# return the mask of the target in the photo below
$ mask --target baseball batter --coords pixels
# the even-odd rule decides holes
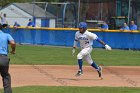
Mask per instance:
[[[79,69],[76,75],[77,76],[79,76],[83,74],[83,70],[82,68],[83,60],[81,59],[86,59],[84,60],[94,68],[96,69],[99,75],[99,78],[103,79],[102,74],[102,67],[97,65],[92,59],[90,54],[92,51],[93,40],[95,40],[102,44],[103,45],[104,45],[106,50],[111,50],[111,47],[103,42],[96,34],[92,33],[87,30],[87,24],[84,22],[80,22],[79,27],[79,31],[76,32],[75,37],[74,43],[72,51],[72,55],[74,55],[75,51],[75,49],[77,46],[78,41],[80,42],[81,50],[78,54],[77,56],[79,67]]]

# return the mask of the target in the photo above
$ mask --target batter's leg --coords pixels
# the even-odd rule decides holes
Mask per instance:
[[[99,76],[102,80],[102,67],[97,65],[92,59],[90,54],[89,54],[85,56],[84,57],[85,61],[89,64],[94,68],[95,68],[98,73]]]

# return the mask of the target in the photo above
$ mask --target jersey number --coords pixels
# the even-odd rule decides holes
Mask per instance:
[[[85,41],[85,44],[89,44],[89,41]]]

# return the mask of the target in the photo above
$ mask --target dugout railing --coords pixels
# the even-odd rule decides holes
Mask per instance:
[[[17,43],[22,44],[26,44],[43,45],[48,45],[63,46],[67,46],[71,47],[73,46],[73,42],[75,34],[78,29],[79,28],[51,28],[35,27],[37,28],[31,27],[21,27],[17,28],[9,27],[11,28],[7,28],[3,29],[4,32],[9,33],[13,36],[16,42]],[[90,31],[97,34],[99,37],[113,48],[120,49],[140,49],[140,42],[139,44],[140,36],[140,32],[138,31],[128,31],[112,30],[108,30],[102,31],[99,29],[87,29]],[[94,47],[98,47],[99,48],[104,47],[101,44],[95,41],[94,42]]]

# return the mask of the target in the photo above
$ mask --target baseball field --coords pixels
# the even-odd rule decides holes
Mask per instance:
[[[8,55],[11,59],[10,67],[10,71],[12,79],[12,85],[13,93],[95,93],[140,93],[140,51],[127,50],[123,50],[115,49],[111,51],[106,51],[105,49],[97,48],[93,49],[92,54],[91,52],[92,57],[96,62],[98,65],[102,65],[103,67],[103,75],[104,79],[100,80],[96,71],[85,62],[83,67],[84,73],[83,75],[79,77],[75,77],[76,71],[77,73],[78,67],[76,57],[76,55],[72,57],[71,52],[72,48],[69,47],[43,46],[21,45],[17,45],[17,50],[15,55]],[[2,81],[0,81],[0,93],[3,93],[2,85]],[[76,53],[77,53],[81,50],[77,49]]]

